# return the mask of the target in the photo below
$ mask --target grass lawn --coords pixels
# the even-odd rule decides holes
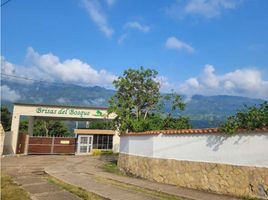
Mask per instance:
[[[12,181],[11,177],[2,173],[1,174],[1,200],[30,200],[30,197],[28,193],[22,188],[17,184]]]
[[[66,183],[58,179],[51,176],[46,176],[45,178],[49,183],[54,184],[58,186],[71,193],[72,193],[77,196],[84,200],[107,200],[107,198],[105,198],[94,193],[88,191],[82,188]]]
[[[115,161],[111,162],[108,162],[103,165],[102,168],[105,172],[113,173],[119,175],[123,175],[123,174],[119,169],[117,165],[117,162]]]
[[[186,200],[186,198],[184,198],[173,195],[158,191],[145,188],[129,184],[114,180],[101,177],[95,177],[95,180],[101,183],[109,184],[114,186],[118,188],[130,191],[144,194],[154,197],[158,197],[159,199],[166,200]]]

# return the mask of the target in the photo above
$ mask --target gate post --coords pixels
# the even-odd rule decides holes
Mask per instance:
[[[54,152],[54,145],[55,137],[53,135],[52,139],[51,148],[51,154],[55,153]]]
[[[33,116],[29,116],[28,119],[28,132],[29,136],[33,136],[34,123],[35,119]]]
[[[29,139],[29,135],[27,134],[25,138],[25,143],[24,154],[27,155],[28,155],[28,151]]]

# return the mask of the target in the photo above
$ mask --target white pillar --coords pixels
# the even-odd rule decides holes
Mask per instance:
[[[18,114],[15,105],[13,108],[12,122],[11,127],[12,141],[11,146],[12,144],[12,153],[15,154],[16,154],[17,144],[18,140],[19,128],[20,118],[20,114]]]
[[[33,116],[29,116],[28,119],[28,134],[29,136],[33,136],[34,122],[35,118]]]
[[[113,137],[113,152],[116,152],[114,153],[119,152],[120,142],[120,138],[118,129],[117,131],[116,129],[115,134]]]

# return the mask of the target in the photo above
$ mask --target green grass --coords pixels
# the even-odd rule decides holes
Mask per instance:
[[[113,151],[111,150],[107,150],[93,149],[92,152],[92,156],[107,155],[112,155],[113,153]]]
[[[22,188],[17,184],[13,182],[11,177],[2,173],[1,176],[1,199],[4,200],[30,200],[30,197],[28,193]]]
[[[102,168],[105,172],[113,173],[117,175],[123,175],[123,174],[119,169],[117,165],[117,162],[115,161],[113,162],[108,162],[103,165]]]
[[[158,191],[145,188],[137,186],[130,184],[123,183],[119,181],[114,180],[101,177],[95,177],[95,180],[101,183],[108,184],[109,184],[116,187],[130,191],[144,194],[150,196],[157,197],[163,200],[186,200],[186,198],[184,198],[169,194]]]
[[[72,193],[77,196],[84,200],[107,200],[107,198],[105,198],[92,192],[90,192],[80,187],[75,186],[64,182],[58,179],[51,176],[46,176],[45,178],[49,183],[54,184],[58,186],[71,193]]]

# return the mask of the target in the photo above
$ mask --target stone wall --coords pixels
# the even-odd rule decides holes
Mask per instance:
[[[186,187],[189,188],[204,190],[230,195],[254,197],[260,197],[268,199],[268,168],[262,167],[241,166],[225,164],[204,162],[188,161],[169,159],[154,158],[130,155],[122,153],[120,153],[118,163],[120,169],[128,173],[147,179],[163,183]]]

